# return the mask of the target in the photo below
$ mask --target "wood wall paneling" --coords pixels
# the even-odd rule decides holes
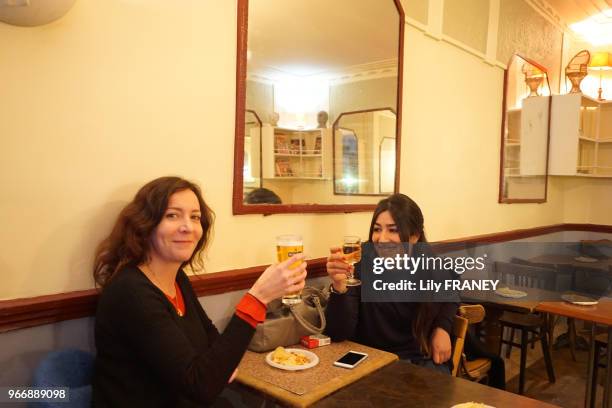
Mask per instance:
[[[96,289],[86,290],[28,298],[0,301],[0,333],[20,329],[67,320],[94,316],[98,293]],[[466,244],[485,244],[510,241],[564,231],[580,231],[606,233],[612,233],[612,225],[584,224],[557,224],[553,225],[508,231],[449,240],[433,243],[438,253],[442,253],[458,249],[464,248]],[[258,277],[268,265],[261,265],[248,268],[191,276],[190,279],[196,293],[199,297],[236,291],[250,288]],[[308,279],[326,275],[325,263],[326,257],[308,260]]]

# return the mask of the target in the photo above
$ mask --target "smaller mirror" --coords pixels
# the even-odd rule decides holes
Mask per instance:
[[[390,108],[383,108],[341,113],[333,125],[334,163],[334,195],[387,195],[394,192],[396,167],[396,113]]]
[[[546,68],[531,60],[515,54],[511,59],[505,72],[504,99],[504,109],[502,125],[501,160],[499,203],[545,202],[547,190],[547,175],[550,117],[550,90]]]

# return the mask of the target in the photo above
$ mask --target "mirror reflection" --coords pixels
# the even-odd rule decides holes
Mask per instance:
[[[250,0],[248,4],[248,18],[242,191],[245,204],[262,204],[259,198],[262,188],[266,196],[272,197],[264,204],[374,204],[380,199],[366,195],[386,195],[394,191],[396,172],[395,142],[398,137],[397,120],[399,48],[401,17],[395,0]],[[339,133],[352,128],[353,136],[347,135],[345,144],[336,136],[333,125],[337,122]]]
[[[245,131],[244,146],[243,182],[245,187],[245,191],[250,191],[261,187],[261,134],[262,122],[256,113],[250,109],[245,112],[245,120],[244,125]]]
[[[396,115],[391,109],[376,109],[367,111],[342,113],[334,125],[334,194],[387,195],[394,191],[396,147],[395,143]]]
[[[506,71],[505,94],[505,110],[503,122],[502,141],[502,170],[500,188],[500,202],[544,202],[546,198],[550,102],[550,91],[547,70],[536,62],[515,54],[511,60]]]

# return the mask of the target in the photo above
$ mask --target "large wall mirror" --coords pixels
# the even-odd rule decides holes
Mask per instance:
[[[236,126],[233,203],[233,214],[303,212],[343,212],[372,210],[381,197],[397,191],[399,180],[402,62],[404,13],[398,0],[238,0],[238,36]]]
[[[511,59],[505,72],[501,151],[499,203],[541,203],[546,201],[547,191],[548,160],[551,98],[547,71],[545,67],[530,59],[514,54]]]

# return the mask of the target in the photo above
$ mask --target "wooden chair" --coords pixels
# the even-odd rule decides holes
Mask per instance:
[[[499,346],[500,356],[503,344],[507,344],[509,348],[506,356],[509,356],[512,346],[520,347],[521,351],[519,379],[519,394],[524,394],[524,389],[527,351],[528,345],[540,341],[546,365],[549,382],[554,383],[555,377],[547,338],[552,336],[548,334],[546,316],[534,313],[524,314],[505,311],[499,319],[502,335]],[[556,271],[549,268],[544,268],[501,262],[494,262],[494,269],[502,282],[520,287],[554,290],[555,284]],[[502,338],[506,327],[511,328],[511,336],[509,340]],[[519,330],[521,335],[519,344],[514,342],[514,330]]]
[[[575,267],[574,272],[573,290],[582,293],[598,298],[609,294],[612,288],[612,273],[608,270],[584,266]]]
[[[460,367],[461,357],[465,343],[465,339],[469,322],[466,318],[456,315],[454,318],[454,323],[453,332],[455,339],[453,350],[452,359],[453,368],[451,374],[453,377],[457,376]]]
[[[594,356],[592,377],[593,379],[591,391],[592,398],[591,399],[591,407],[586,408],[591,408],[595,405],[596,398],[598,371],[599,368],[605,368],[605,363],[601,361],[603,360],[601,351],[607,349],[610,345],[610,339],[608,339],[607,333],[603,333],[596,336],[594,340],[595,342],[595,352]],[[610,268],[612,273],[612,266],[611,268]]]
[[[491,361],[486,358],[479,358],[468,362],[463,351],[468,327],[469,324],[475,324],[480,322],[484,319],[485,311],[483,305],[463,305],[459,307],[458,314],[455,319],[455,333],[456,339],[452,357],[453,365],[452,376],[458,376],[465,377],[473,381],[480,381],[486,378],[491,367]]]
[[[514,257],[509,261],[514,264],[542,268],[547,268],[556,271],[555,283],[558,283],[558,277],[566,278],[569,289],[573,288],[575,283],[574,266],[570,264],[560,264],[538,263],[529,261],[521,258]],[[575,322],[573,318],[566,318],[567,322],[568,330],[566,334],[568,343],[573,361],[576,361],[576,335]],[[549,351],[552,351],[554,340],[553,335],[555,327],[558,323],[560,318],[549,314],[544,314]],[[509,345],[506,350],[506,358],[510,358],[511,346]],[[513,328],[511,331],[511,338],[515,337]],[[555,284],[553,289],[560,290],[560,288]],[[531,343],[533,350],[535,343]]]
[[[472,360],[467,360],[465,354],[462,351],[460,363],[461,365],[459,375],[472,381],[480,382],[487,379],[492,364],[490,358],[479,358]],[[463,305],[459,307],[459,314],[464,317],[469,321],[469,324],[476,324],[482,322],[485,317],[485,310],[482,305],[476,304],[478,305]]]

